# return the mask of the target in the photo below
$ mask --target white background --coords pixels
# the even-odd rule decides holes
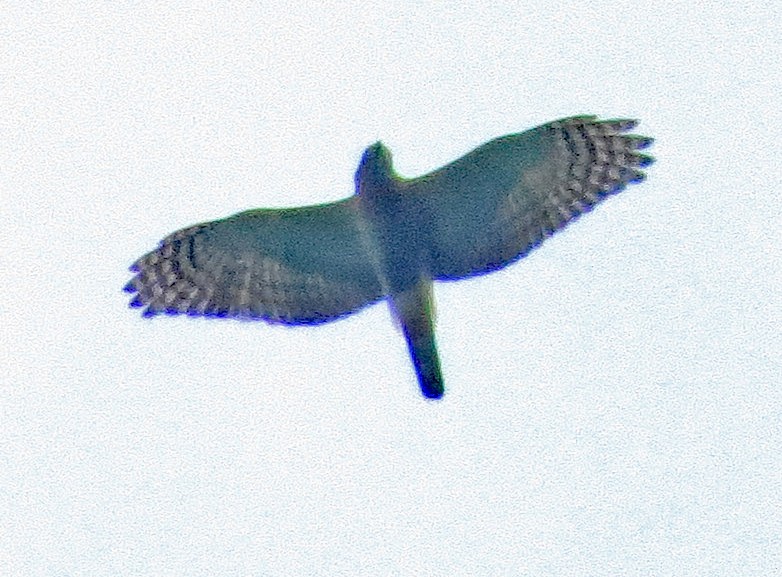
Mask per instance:
[[[46,8],[5,1],[0,16],[0,192],[2,196],[0,315],[0,574],[9,576],[564,575],[774,575],[782,564],[782,163],[782,10],[773,2],[618,2],[526,3],[384,2],[356,2],[147,3],[62,3]],[[383,304],[320,328],[287,328],[258,323],[163,317],[149,322],[127,307],[128,265],[177,228],[254,207],[293,206],[337,199],[352,194],[353,172],[364,147],[380,138],[392,149],[399,173],[412,177],[434,169],[490,139],[572,114],[641,118],[638,133],[656,137],[648,181],[610,200],[520,262],[496,275],[436,287],[439,343],[448,392],[440,403],[421,399],[402,339]]]

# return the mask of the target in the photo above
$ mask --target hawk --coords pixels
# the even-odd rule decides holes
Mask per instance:
[[[223,219],[186,227],[163,239],[157,248],[130,266],[135,275],[124,289],[135,295],[129,305],[144,308],[144,315],[181,314],[261,320],[289,325],[313,325],[344,317],[382,299],[388,299],[390,310],[402,329],[423,396],[436,400],[444,394],[444,384],[435,340],[432,281],[457,280],[501,269],[522,257],[548,237],[626,185],[644,180],[642,169],[654,160],[638,151],[650,145],[653,139],[627,133],[637,124],[633,119],[598,120],[596,116],[576,116],[544,124],[531,130],[494,139],[444,167],[417,178],[402,178],[394,171],[390,152],[380,141],[366,148],[355,174],[355,195],[335,202],[294,208],[249,210]]]

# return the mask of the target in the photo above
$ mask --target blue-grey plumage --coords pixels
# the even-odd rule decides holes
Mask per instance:
[[[430,250],[432,240],[429,234],[433,217],[421,199],[412,197],[402,186],[403,181],[393,171],[390,151],[380,143],[368,147],[361,160],[356,175],[356,182],[360,213],[364,222],[369,223],[366,242],[375,256],[377,275],[388,297],[391,312],[403,332],[421,391],[425,397],[436,399],[442,396],[444,387],[435,340],[432,300],[432,276],[430,270]]]
[[[296,208],[251,210],[220,220],[199,224],[173,233],[130,268],[137,273],[125,288],[135,294],[131,306],[145,307],[145,317],[163,313],[257,319],[286,324],[314,324],[337,319],[386,297],[405,337],[422,392],[428,399],[443,396],[443,381],[435,342],[432,280],[454,280],[486,273],[507,266],[607,197],[644,178],[642,169],[653,161],[639,151],[651,145],[652,139],[626,133],[636,125],[632,120],[598,120],[592,115],[557,120],[522,133],[497,138],[438,170],[418,178],[406,179],[395,174],[389,150],[379,142],[367,148],[356,171],[356,195],[333,203]]]

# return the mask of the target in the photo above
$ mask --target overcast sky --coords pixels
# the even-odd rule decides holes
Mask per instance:
[[[529,3],[361,2],[162,3],[60,2],[46,8],[5,1],[0,16],[0,192],[2,196],[0,322],[0,575],[17,576],[569,575],[773,575],[782,567],[782,162],[782,8],[766,3],[617,2]],[[454,159],[487,140],[572,114],[640,118],[636,132],[656,138],[647,181],[610,200],[513,266],[487,277],[436,286],[437,330],[447,394],[439,403],[421,398],[403,341],[384,304],[319,328],[287,328],[258,323],[182,318],[142,319],[122,290],[131,263],[174,229],[247,209],[319,203],[351,195],[354,169],[365,146],[380,139],[390,147],[400,174],[415,177]]]

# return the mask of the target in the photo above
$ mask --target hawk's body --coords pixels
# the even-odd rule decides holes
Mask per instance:
[[[637,151],[651,144],[651,139],[625,134],[636,122],[625,120],[596,121],[595,117],[572,117],[488,142],[460,159],[423,177],[405,180],[394,173],[389,152],[380,142],[367,148],[356,173],[356,195],[337,202],[299,208],[254,210],[177,231],[131,267],[137,273],[125,289],[137,293],[131,305],[146,307],[145,314],[169,313],[258,319],[287,324],[310,324],[331,321],[386,297],[403,330],[423,394],[431,399],[442,396],[443,384],[434,336],[432,281],[458,279],[499,269],[518,259],[551,234],[611,194],[644,177],[640,169],[653,160]]]

